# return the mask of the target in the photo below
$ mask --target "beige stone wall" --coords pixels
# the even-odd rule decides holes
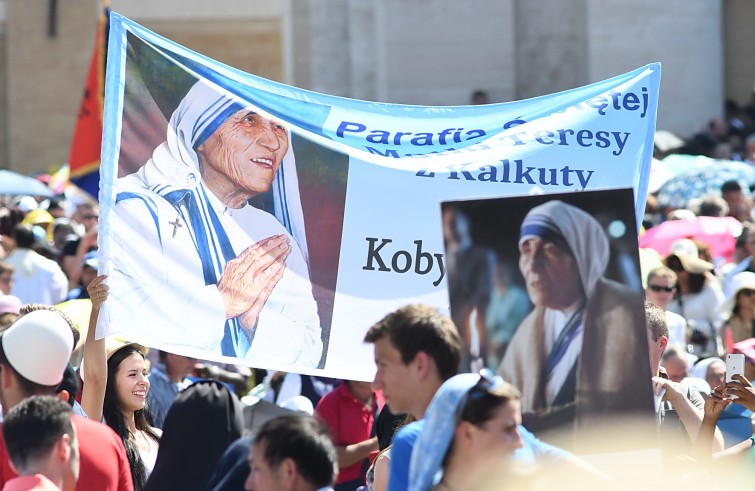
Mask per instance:
[[[282,81],[282,62],[280,24],[280,19],[242,20],[169,21],[165,20],[153,21],[146,20],[142,22],[144,26],[173,41],[214,59],[246,72],[276,81]]]
[[[684,137],[690,136],[701,129],[710,118],[721,115],[723,106],[723,65],[722,0],[635,0],[618,2],[614,0],[588,0],[587,9],[588,49],[587,54],[590,81],[598,81],[656,61],[661,62],[661,88],[658,113],[657,128],[672,131]]]
[[[6,84],[5,75],[6,73],[4,69],[5,65],[5,37],[4,32],[0,29],[0,168],[6,167],[8,160],[8,153],[7,136],[8,126],[7,122],[8,118],[8,114],[6,100]]]
[[[510,100],[515,97],[515,66],[512,0],[458,2],[453,0],[421,0],[409,2],[402,0],[287,0],[284,10],[289,17],[285,21],[288,79],[294,85],[325,93],[385,102],[432,105],[468,104],[473,89],[487,90],[494,101]]]
[[[97,18],[96,2],[92,0],[67,0],[58,2],[57,37],[48,37],[48,1],[7,0],[6,5],[4,62],[3,66],[4,93],[7,106],[0,116],[6,126],[7,151],[0,155],[4,159],[0,164],[24,173],[46,170],[49,166],[62,164],[67,161],[70,143],[93,47]]]
[[[0,165],[25,173],[44,170],[66,162],[94,41],[99,2],[95,0],[58,0],[57,37],[48,38],[47,29],[49,0],[7,0],[4,30],[0,32]],[[164,0],[157,5],[154,1],[132,0],[126,2],[117,0],[112,3],[113,9],[130,16],[154,31],[176,42],[241,70],[274,80],[282,81],[282,64],[280,22],[280,2],[256,0],[225,0],[216,2]]]
[[[655,61],[663,62],[658,126],[687,136],[721,111],[723,96],[723,63],[722,0],[577,0],[566,2],[551,0],[473,0],[465,3],[448,0],[372,0],[287,0],[286,41],[289,47],[290,83],[310,89],[340,95],[411,104],[466,104],[473,88],[487,89],[493,102],[531,97],[573,88],[608,78]],[[754,50],[753,31],[745,22],[753,16],[742,16],[738,30],[743,31],[739,59],[748,60],[746,50]],[[753,63],[744,63],[742,70],[755,70]]]
[[[752,0],[725,0],[724,5],[724,41],[725,45],[724,62],[725,96],[741,103],[749,102],[752,94],[755,81],[755,4]]]
[[[516,83],[516,99],[524,99],[565,90],[584,85],[590,82],[588,71],[589,59],[585,54],[587,50],[587,29],[585,12],[586,0],[573,0],[566,2],[555,2],[551,0],[515,0],[515,7]]]

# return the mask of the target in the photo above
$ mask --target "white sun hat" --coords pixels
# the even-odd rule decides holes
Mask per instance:
[[[728,313],[732,313],[735,306],[738,293],[743,290],[755,290],[755,273],[746,271],[735,274],[731,282],[730,293],[720,308],[720,311]]]
[[[30,381],[43,386],[57,386],[61,381],[73,349],[73,336],[71,328],[61,315],[55,312],[46,310],[40,310],[31,312],[22,316],[9,328],[4,332],[0,338],[5,355],[11,366],[22,376]]]

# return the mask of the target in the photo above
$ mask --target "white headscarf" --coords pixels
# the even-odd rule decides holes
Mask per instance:
[[[168,185],[170,189],[192,189],[199,185],[201,177],[196,149],[229,117],[244,108],[250,108],[267,119],[276,119],[220,87],[206,80],[199,80],[188,92],[170,118],[166,142],[155,149],[152,157],[137,173],[143,181],[149,185],[160,184]],[[304,257],[308,262],[308,251],[294,155],[291,143],[279,167],[272,184],[275,217],[288,231],[300,247]],[[286,124],[289,142],[291,138],[290,130]],[[164,194],[169,188],[165,188],[160,193]]]
[[[527,238],[538,237],[557,241],[561,240],[567,244],[578,266],[580,277],[585,293],[588,298],[592,295],[595,285],[605,272],[610,255],[609,242],[601,226],[591,215],[576,207],[558,200],[553,200],[531,209],[523,221],[520,230],[520,246]]]

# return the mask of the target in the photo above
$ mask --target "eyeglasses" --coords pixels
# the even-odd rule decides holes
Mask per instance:
[[[738,292],[738,293],[745,296],[750,297],[754,295],[755,295],[755,290],[749,289],[743,289]]]
[[[648,288],[653,291],[656,292],[661,292],[672,293],[675,289],[674,287],[670,287],[658,285],[649,285]]]
[[[99,216],[95,214],[90,214],[92,215],[86,215],[82,216],[82,219],[86,220],[97,219],[99,218]]]

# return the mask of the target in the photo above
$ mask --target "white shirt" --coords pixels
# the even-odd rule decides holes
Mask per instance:
[[[21,249],[17,248],[4,260],[14,268],[14,283],[10,294],[17,296],[24,304],[37,303],[49,305],[54,305],[64,300],[68,291],[68,280],[58,264],[29,249]]]
[[[682,316],[670,311],[665,311],[666,318],[669,331],[668,344],[670,346],[675,346],[686,352],[686,334],[687,322]]]

